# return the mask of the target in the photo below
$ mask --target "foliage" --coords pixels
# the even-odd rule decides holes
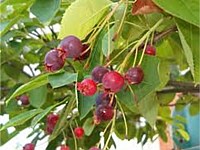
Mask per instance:
[[[170,116],[169,104],[173,99],[175,92],[183,92],[184,96],[174,104],[178,110],[181,107],[190,104],[190,114],[194,115],[199,113],[198,99],[192,94],[198,91],[200,81],[199,66],[199,9],[198,0],[187,0],[183,1],[177,0],[164,1],[160,0],[152,0],[162,11],[151,13],[142,12],[143,14],[135,15],[130,12],[134,5],[133,1],[123,0],[116,1],[104,0],[54,0],[50,1],[40,0],[5,0],[1,2],[1,77],[1,114],[9,114],[10,121],[0,128],[1,136],[0,142],[2,146],[22,130],[28,127],[32,127],[35,144],[40,139],[39,135],[45,132],[46,116],[51,112],[57,111],[60,117],[53,132],[49,137],[49,143],[46,149],[57,148],[63,141],[73,149],[80,147],[87,149],[95,145],[99,146],[100,136],[100,132],[104,133],[105,141],[104,150],[115,144],[110,134],[113,132],[121,139],[130,139],[137,138],[138,142],[145,144],[148,139],[153,140],[157,134],[165,141],[168,141],[165,132],[167,124],[173,124],[177,119]],[[127,84],[116,96],[117,103],[115,116],[112,120],[95,125],[93,119],[93,115],[96,95],[89,97],[82,95],[77,92],[77,88],[75,83],[89,76],[93,68],[98,65],[107,66],[119,71],[123,76],[128,69],[137,64],[141,65],[144,71],[144,81],[138,85],[131,85]],[[72,59],[67,59],[64,68],[59,71],[51,73],[47,73],[44,68],[44,58],[46,53],[50,50],[57,47],[61,39],[69,35],[75,35],[81,39],[83,43],[89,44],[91,49],[90,57],[85,60],[75,61]],[[21,106],[17,104],[16,97],[25,94],[30,95],[30,105],[26,106]],[[85,136],[81,139],[75,139],[73,130],[77,125],[83,127],[85,131]],[[147,43],[153,44],[156,48],[156,56],[144,55],[144,51]],[[187,140],[189,140],[189,136],[179,123],[177,131]],[[7,128],[13,126],[16,130],[11,134],[7,133]],[[145,126],[139,126],[141,117],[146,119]],[[186,74],[181,72],[186,70]],[[55,28],[60,27],[59,31]],[[74,111],[78,108],[78,112]]]

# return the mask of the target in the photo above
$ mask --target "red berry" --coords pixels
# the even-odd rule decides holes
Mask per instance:
[[[34,150],[35,149],[35,145],[33,143],[30,143],[26,144],[23,148],[23,150]]]
[[[86,44],[83,44],[82,47],[82,51],[79,57],[74,60],[84,60],[88,58],[90,54],[90,51],[92,50],[88,49],[90,47]]]
[[[116,105],[116,100],[115,96],[112,95],[105,92],[106,93],[102,93],[98,94],[97,98],[96,99],[96,106],[103,105],[109,105],[113,107]],[[112,99],[112,103],[111,101]]]
[[[114,71],[109,71],[111,72],[108,72],[104,75],[102,80],[103,86],[106,90],[110,90],[112,92],[116,92],[120,91],[124,84],[124,79],[119,73]]]
[[[99,66],[95,67],[92,71],[91,76],[92,74],[92,78],[95,82],[100,83],[102,82],[102,79],[104,75],[108,72],[110,71],[106,68],[102,66]]]
[[[100,149],[96,147],[92,147],[88,150],[100,150]]]
[[[79,38],[76,37],[72,35],[65,37],[61,42],[58,47],[59,50],[59,54],[61,58],[62,56],[62,60],[63,59],[67,58],[65,57],[70,58],[77,58],[79,57],[81,53],[83,48],[82,43]]]
[[[77,89],[84,95],[87,96],[91,96],[95,94],[97,90],[97,86],[95,82],[91,79],[84,79],[83,81],[78,83],[77,85]]]
[[[70,150],[69,146],[65,145],[61,145],[60,150]]]
[[[104,105],[99,105],[96,110],[96,112],[95,112],[98,119],[102,121],[107,121],[112,119],[114,115],[114,111],[113,107]]]
[[[147,45],[145,50],[145,54],[150,55],[151,55],[155,56],[156,54],[156,48],[155,47],[151,45]]]
[[[59,119],[59,115],[55,114],[51,113],[53,114],[49,114],[47,117],[46,132],[48,134],[52,134],[53,131],[55,127],[57,122]]]
[[[78,127],[74,129],[74,133],[77,139],[78,138],[82,138],[84,134],[84,129],[82,127]]]
[[[142,69],[143,68],[138,67],[135,67],[131,68],[127,71],[125,75],[125,79],[130,83],[128,84],[137,84],[141,83],[144,77],[144,73]]]
[[[18,100],[21,101],[22,105],[29,105],[29,97],[26,95],[21,95]]]
[[[44,62],[45,60],[45,67],[47,71],[52,72],[56,71],[60,69],[64,66],[64,61],[59,57],[58,52],[58,51],[54,49],[50,51],[46,54],[45,58]]]

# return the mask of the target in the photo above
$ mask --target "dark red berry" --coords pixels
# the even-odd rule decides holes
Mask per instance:
[[[72,35],[65,37],[60,43],[58,47],[59,51],[59,56],[63,58],[61,59],[70,58],[77,58],[79,57],[81,53],[83,48],[82,43],[79,38],[76,37]]]
[[[60,150],[70,150],[69,146],[65,145],[61,145]]]
[[[124,84],[124,79],[118,72],[114,71],[109,71],[111,72],[108,72],[104,75],[102,80],[103,86],[106,90],[110,90],[112,92],[116,92],[120,91]]]
[[[92,70],[92,71],[91,75],[93,80],[98,83],[101,83],[102,81],[103,76],[108,72],[110,71],[106,68],[102,66],[98,66],[96,67]]]
[[[132,68],[131,68],[126,72],[125,77],[125,81],[126,79],[129,83],[130,84],[138,84],[142,82],[144,77],[144,73],[141,67],[134,67]]]
[[[105,92],[106,93],[102,93],[98,94],[97,98],[96,99],[96,106],[103,105],[108,105],[114,107],[116,104],[116,100],[115,96],[114,96],[111,94],[109,94]]]
[[[74,59],[77,60],[84,60],[88,58],[90,54],[91,50],[87,48],[89,48],[90,47],[86,44],[83,44],[82,47],[82,51],[79,57]]]
[[[56,124],[59,119],[59,115],[55,114],[51,113],[53,114],[49,114],[47,117],[46,130],[47,135],[48,134],[52,134],[53,131],[56,125]]]
[[[61,69],[64,65],[64,60],[59,57],[58,52],[58,51],[54,49],[52,50],[47,53],[46,54],[44,62],[45,64],[45,69],[50,72],[53,72]]]
[[[82,127],[78,127],[74,129],[74,133],[77,139],[78,138],[82,138],[84,134],[84,129]]]
[[[51,113],[51,115],[50,113],[47,117],[47,123],[55,125],[57,122],[59,118],[59,115]]]
[[[29,96],[25,95],[21,95],[18,100],[21,101],[22,105],[29,105]]]
[[[113,107],[104,105],[99,105],[97,108],[95,114],[96,112],[96,115],[98,118],[99,119],[102,121],[107,121],[112,119],[114,115],[114,111]]]
[[[30,143],[26,144],[23,148],[23,150],[34,150],[35,149],[35,145],[33,143]]]
[[[91,79],[87,79],[89,78],[85,79],[81,82],[77,83],[77,88],[83,95],[87,96],[91,96],[95,94],[97,90],[97,86],[95,82]]]
[[[96,147],[92,147],[88,150],[100,150],[100,149]]]
[[[155,56],[156,54],[156,48],[155,47],[151,45],[147,45],[145,50],[145,54],[151,55]]]

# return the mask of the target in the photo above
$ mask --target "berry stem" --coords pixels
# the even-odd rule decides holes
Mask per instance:
[[[125,136],[128,136],[128,130],[127,121],[125,115],[125,113],[119,101],[117,101],[117,103],[122,113],[123,118],[124,122],[125,130]]]
[[[138,64],[138,66],[140,66],[144,57],[145,52],[146,48],[149,38],[149,35],[146,39],[145,44],[143,48],[142,54],[140,58],[140,60]]]
[[[116,108],[114,111],[114,115],[112,121],[112,123],[109,135],[105,144],[103,150],[106,150],[109,142],[112,135],[113,130],[115,125],[116,111]]]
[[[138,51],[138,48],[136,48],[135,56],[134,59],[133,66],[134,68],[137,60]]]
[[[134,46],[127,55],[124,60],[120,66],[120,71],[118,72],[121,72],[127,63],[127,62],[132,54],[135,50],[135,49],[139,47],[150,34],[155,31],[158,26],[163,22],[164,18],[162,18],[151,28],[150,29],[147,33],[146,31],[146,33]]]
[[[70,123],[70,128],[73,135],[74,142],[75,150],[78,150],[77,141],[75,135],[75,134],[71,125]]]

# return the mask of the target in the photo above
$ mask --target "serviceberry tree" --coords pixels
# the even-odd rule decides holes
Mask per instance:
[[[199,100],[195,93],[199,92],[200,73],[199,66],[199,9],[198,0],[166,0],[88,0],[3,0],[1,4],[1,97],[0,105],[1,115],[8,114],[10,121],[0,127],[0,145],[4,144],[24,129],[29,127],[33,129],[29,136],[33,137],[33,141],[22,146],[21,149],[28,150],[37,150],[37,142],[48,137],[48,142],[46,150],[53,150],[57,148],[63,150],[77,150],[81,148],[87,150],[106,150],[116,143],[111,136],[114,132],[120,140],[137,138],[138,143],[144,144],[149,140],[153,141],[158,136],[167,142],[166,130],[168,125],[175,125],[174,135],[180,139],[189,140],[189,136],[184,127],[183,117],[171,117],[169,107],[173,106],[179,111],[189,104],[190,113],[194,115],[199,113]],[[176,92],[182,92],[181,99],[172,102]],[[141,116],[145,118],[145,126],[140,126]],[[11,134],[6,130],[10,127],[16,128]],[[100,140],[100,132],[104,138],[104,145]]]

